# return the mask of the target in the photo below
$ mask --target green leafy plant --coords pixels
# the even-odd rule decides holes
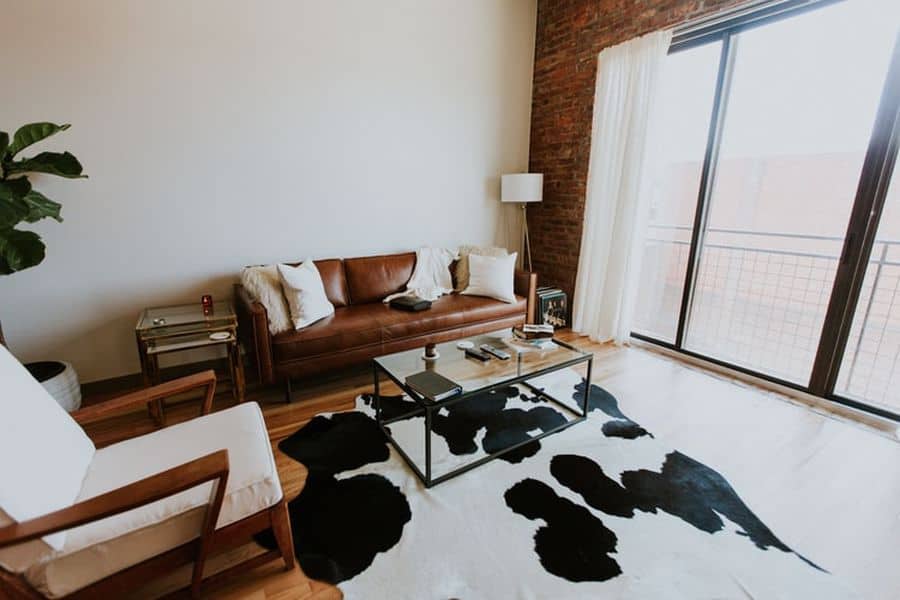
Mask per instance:
[[[59,132],[70,128],[69,124],[59,125],[43,122],[24,125],[16,131],[11,141],[8,133],[0,131],[0,274],[7,275],[39,264],[45,258],[45,246],[39,235],[33,231],[17,229],[20,223],[31,223],[50,217],[62,223],[61,205],[33,189],[28,177],[28,173],[41,173],[68,178],[86,177],[82,172],[82,164],[69,152],[42,152],[31,157],[16,158],[18,154],[27,148]]]

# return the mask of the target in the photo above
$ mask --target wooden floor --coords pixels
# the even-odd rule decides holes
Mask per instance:
[[[337,374],[316,381],[297,382],[293,404],[285,404],[282,389],[249,386],[247,399],[259,402],[263,410],[283,488],[288,499],[296,497],[305,483],[306,471],[302,466],[279,451],[276,444],[318,413],[351,409],[358,394],[372,392],[371,371],[367,368]],[[333,586],[308,579],[298,567],[284,573],[281,561],[276,561],[232,579],[219,588],[208,592],[206,597],[230,599],[237,598],[293,600],[308,599],[323,600],[342,597],[340,591]],[[649,361],[639,358],[645,351],[592,343],[569,332],[563,332],[560,337],[594,353],[595,357],[592,381],[602,385],[604,380],[628,370],[653,368],[661,372],[660,361]],[[112,418],[87,428],[88,433],[99,447],[152,431],[156,428],[145,412],[135,412]],[[168,595],[180,597],[178,590],[189,583],[189,569],[185,568],[136,592],[136,598],[155,598]],[[199,408],[199,400],[185,399],[167,407],[168,425],[195,417]],[[261,550],[254,543],[213,559],[208,567],[213,571],[225,568]],[[229,407],[234,402],[225,384],[217,395],[213,410]],[[836,409],[832,416],[844,419],[853,419],[854,415]],[[86,404],[102,401],[104,396],[85,397]],[[824,405],[811,407],[818,411],[832,409]],[[384,393],[396,393],[383,383]],[[888,425],[880,433],[891,432]],[[866,418],[858,420],[865,426]]]

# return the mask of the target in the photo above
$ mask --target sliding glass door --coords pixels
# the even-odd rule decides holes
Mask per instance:
[[[641,292],[635,312],[637,330],[669,342],[674,342],[677,331],[698,190],[702,173],[721,51],[721,41],[701,46],[690,52],[671,54],[662,73],[661,128],[659,155],[662,173],[653,186],[649,220],[649,235],[642,263],[640,286]]]
[[[861,203],[872,207],[884,201],[864,179],[874,176],[873,161],[882,175],[896,160],[889,150],[872,155],[874,141],[885,138],[886,117],[899,109],[889,90],[900,85],[897,65],[890,71],[900,20],[900,4],[868,0],[821,3],[810,11],[808,1],[763,17],[752,15],[700,36],[674,42],[666,67],[660,149],[669,184],[653,198],[634,335],[820,394],[891,405],[900,414],[900,368],[892,368],[900,359],[900,297],[896,284],[900,284],[900,229],[900,207],[886,210],[872,260],[856,267],[843,259],[862,241]],[[841,325],[837,303],[856,309],[852,327]],[[846,270],[868,268],[866,276],[853,278]],[[854,344],[849,352],[836,351],[835,344]]]
[[[900,185],[896,170],[894,172],[866,270],[862,290],[855,310],[851,331],[841,365],[835,391],[837,395],[878,406],[889,411],[900,413]]]
[[[734,35],[729,93],[722,107],[721,137],[701,243],[699,263],[684,347],[799,384],[809,380],[859,177],[885,77],[894,31],[884,32],[883,15],[872,10],[874,3],[849,1]],[[860,35],[850,43],[835,44],[851,22]]]

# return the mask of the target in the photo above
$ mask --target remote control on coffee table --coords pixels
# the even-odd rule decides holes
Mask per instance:
[[[481,350],[498,358],[502,360],[508,360],[511,355],[504,351],[489,344],[483,344],[479,346]]]

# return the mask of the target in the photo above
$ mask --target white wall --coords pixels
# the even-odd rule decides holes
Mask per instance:
[[[196,301],[204,293],[227,297],[242,265],[306,257],[350,256],[460,243],[516,243],[515,207],[503,211],[498,201],[499,173],[527,170],[536,0],[235,1],[1,0],[0,53],[3,57],[0,129],[11,132],[25,121],[71,122],[73,127],[40,149],[69,149],[82,161],[89,180],[35,179],[36,188],[64,204],[65,223],[45,222],[34,226],[48,244],[47,259],[38,267],[0,279],[0,316],[10,348],[23,360],[59,358],[72,361],[85,382],[138,371],[133,329],[139,311],[145,306]]]

